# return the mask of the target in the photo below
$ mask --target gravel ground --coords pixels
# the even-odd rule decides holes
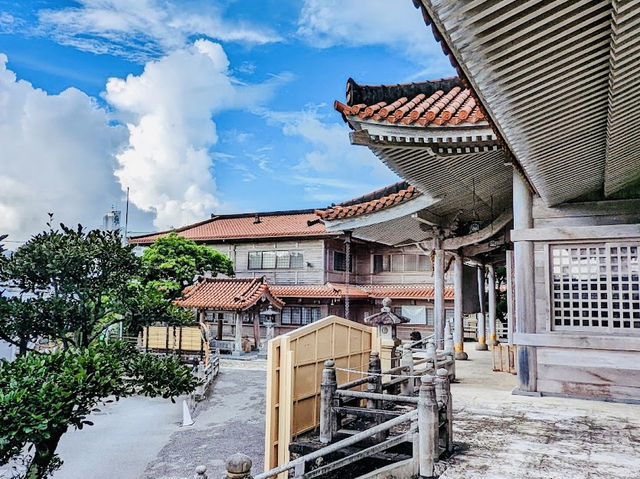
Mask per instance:
[[[264,441],[265,392],[265,378],[264,361],[245,362],[235,361],[224,361],[208,400],[202,403],[194,416],[195,425],[181,429],[171,435],[167,443],[149,463],[140,479],[180,479],[193,477],[196,465],[206,465],[207,475],[211,478],[223,477],[225,461],[231,455],[237,452],[241,452],[251,457],[254,462],[253,471],[263,471]]]

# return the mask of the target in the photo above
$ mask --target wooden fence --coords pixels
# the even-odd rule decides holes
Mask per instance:
[[[368,371],[370,351],[380,349],[377,329],[335,316],[330,316],[321,320],[275,338],[269,342],[267,368],[265,456],[265,471],[289,462],[289,445],[293,437],[320,426],[320,394],[324,361],[328,359],[333,359],[337,368]],[[359,378],[363,375],[337,370],[338,380],[342,384]]]

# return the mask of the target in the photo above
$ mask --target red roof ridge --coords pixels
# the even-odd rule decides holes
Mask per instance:
[[[316,214],[323,219],[330,220],[341,219],[347,217],[351,217],[384,209],[419,196],[420,192],[412,185],[408,185],[406,188],[394,193],[357,204],[351,204],[344,206],[338,205],[322,210],[316,210]]]

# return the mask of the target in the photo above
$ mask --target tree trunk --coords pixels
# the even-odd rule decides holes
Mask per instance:
[[[65,431],[59,432],[52,432],[50,439],[34,445],[35,451],[35,455],[28,468],[24,479],[46,479],[52,461],[60,439],[64,432]]]

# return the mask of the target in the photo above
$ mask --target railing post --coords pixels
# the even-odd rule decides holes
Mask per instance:
[[[333,360],[327,360],[324,364],[324,368],[322,374],[321,392],[320,413],[320,442],[327,444],[331,442],[335,433],[337,432],[337,420],[336,413],[333,409],[333,403],[337,386],[336,372]]]
[[[402,374],[408,376],[407,380],[401,384],[401,395],[413,395],[414,389],[414,381],[413,354],[411,349],[409,345],[405,345],[402,350],[401,364],[405,369],[402,370]]]
[[[226,466],[226,479],[251,479],[251,473],[252,461],[247,455],[240,453],[236,453],[227,459]]]
[[[432,366],[434,374],[436,373],[434,372],[438,369],[437,362],[437,354],[435,344],[430,338],[426,346],[426,358],[430,360],[432,362]]]
[[[435,386],[433,376],[429,375],[421,376],[421,384],[418,399],[418,424],[419,446],[419,473],[421,478],[431,478],[435,477],[435,470],[434,463],[438,459],[439,455],[438,424],[438,407],[435,394]]]
[[[373,350],[370,354],[370,358],[368,371],[372,376],[370,381],[367,385],[367,392],[376,393],[382,393],[383,391],[382,387],[381,362],[378,351]],[[379,406],[377,400],[367,400],[367,409],[375,409]]]
[[[201,465],[202,466],[197,466],[195,470],[196,475],[195,473],[194,479],[208,479],[208,477],[206,474],[206,467]]]
[[[442,409],[442,415],[446,422],[443,431],[444,434],[440,436],[441,444],[448,453],[453,453],[453,419],[452,398],[450,388],[450,384],[448,370],[441,368],[437,370],[436,387],[436,396],[438,404]]]
[[[382,371],[381,360],[377,351],[373,350],[370,354],[369,368],[368,371],[371,376],[370,382],[367,385],[367,392],[377,393],[379,394],[383,392],[382,381],[382,377],[381,375]],[[382,408],[381,401],[368,399],[366,405],[367,409],[378,409]],[[384,441],[389,431],[383,431],[373,436],[375,441],[380,442]],[[380,417],[374,421],[375,425],[384,422],[384,418]]]

